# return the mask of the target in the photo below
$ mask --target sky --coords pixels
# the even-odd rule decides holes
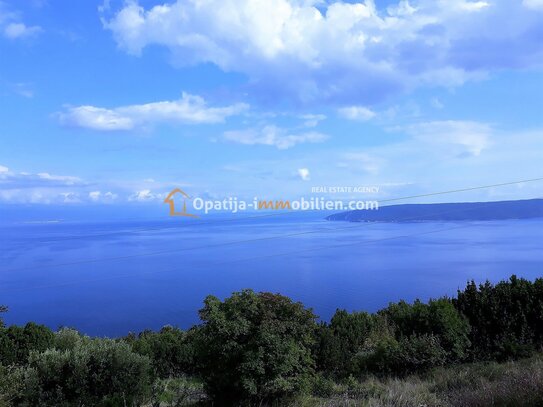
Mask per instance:
[[[169,191],[178,186],[191,195],[217,200],[225,197],[290,199],[311,195],[312,186],[379,186],[379,192],[365,198],[385,199],[543,177],[543,0],[435,0],[346,2],[307,0],[132,0],[126,1],[0,0],[0,204],[81,205],[160,205]],[[542,183],[532,182],[433,198],[442,201],[500,200],[543,197]]]

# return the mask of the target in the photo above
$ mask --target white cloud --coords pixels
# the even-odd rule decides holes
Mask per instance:
[[[291,148],[297,144],[306,143],[319,143],[325,141],[328,137],[322,133],[314,132],[308,132],[296,134],[291,134],[288,130],[271,125],[258,129],[252,129],[233,131],[228,131],[223,134],[225,140],[247,145],[263,145],[274,146],[280,150]]]
[[[3,1],[0,1],[0,31],[3,35],[5,37],[12,40],[26,38],[35,36],[44,30],[39,26],[29,26],[22,22],[19,13],[10,9]]]
[[[485,8],[489,6],[489,3],[485,1],[474,1],[470,2],[464,2],[460,3],[460,9],[468,11],[477,11]]]
[[[42,30],[42,28],[38,26],[26,26],[24,23],[18,22],[16,23],[11,23],[7,24],[4,28],[4,34],[7,38],[11,39],[15,39],[29,37],[39,34]]]
[[[523,4],[507,0],[485,1],[451,0],[446,1],[418,0],[411,5],[407,0],[402,0],[384,10],[377,9],[373,0],[356,3],[334,1],[322,3],[294,0],[213,0],[201,1],[179,0],[145,9],[135,0],[130,0],[114,14],[103,19],[105,27],[111,31],[120,48],[132,54],[140,55],[143,49],[152,45],[164,46],[170,50],[175,64],[188,65],[211,62],[226,71],[242,72],[250,77],[252,85],[260,91],[254,93],[274,101],[279,97],[294,97],[302,102],[331,101],[340,104],[371,104],[387,96],[423,85],[457,86],[472,78],[484,77],[485,72],[501,69],[541,66],[543,45],[540,39],[540,22],[527,7],[538,8],[542,0],[524,0]]]
[[[247,110],[249,106],[243,103],[222,107],[209,107],[202,97],[183,93],[181,99],[174,101],[164,101],[138,105],[123,106],[112,109],[90,106],[69,107],[66,111],[58,114],[60,123],[64,125],[87,128],[100,131],[123,130],[131,130],[139,126],[164,122],[186,124],[215,123],[223,122],[227,117],[239,114]]]
[[[146,202],[158,200],[163,199],[164,195],[165,194],[154,193],[150,191],[152,190],[146,189],[138,191],[137,191],[128,198],[129,201]]]
[[[89,197],[92,201],[96,202],[99,201],[101,194],[101,192],[99,191],[91,191],[93,192],[89,192]]]
[[[88,195],[89,199],[93,202],[110,202],[116,200],[118,197],[118,195],[111,192],[102,193],[101,191],[92,191],[88,193]]]
[[[420,140],[428,143],[437,144],[456,145],[460,147],[459,155],[470,155],[477,156],[491,144],[490,140],[492,131],[491,126],[485,123],[474,122],[470,121],[434,121],[411,125],[406,128],[406,131]]]
[[[537,10],[543,10],[543,0],[523,0],[522,3],[524,6],[530,9]]]
[[[127,181],[117,182],[110,180],[97,186],[97,182],[89,183],[76,176],[60,175],[51,174],[47,172],[34,173],[13,171],[4,166],[0,165],[0,202],[11,204],[25,203],[48,204],[86,204],[90,203],[105,204],[126,201],[144,202],[163,198],[165,194],[155,193],[141,186],[141,181]],[[161,189],[171,188],[171,183],[156,183],[152,184]]]
[[[83,181],[78,177],[73,176],[53,175],[44,172],[35,174],[24,172],[12,172],[6,167],[0,166],[0,186],[5,189],[15,189],[41,187],[61,187],[77,185],[84,185]]]
[[[12,85],[12,87],[13,91],[19,95],[24,97],[27,98],[33,98],[34,96],[34,92],[31,88],[29,84],[25,83],[16,83]]]
[[[112,110],[90,106],[81,106],[77,107],[70,107],[67,112],[59,114],[60,123],[64,125],[80,127],[103,131],[114,130],[129,130],[134,128],[134,124],[131,118],[122,115]]]
[[[73,203],[81,201],[78,193],[71,190],[74,188],[83,188],[87,186],[80,178],[73,176],[54,175],[47,173],[36,173],[20,172],[10,171],[6,166],[0,166],[0,201],[10,203]]]
[[[368,108],[361,106],[348,106],[350,107],[345,107],[338,109],[339,115],[347,119],[352,120],[363,121],[367,121],[375,117],[376,113]]]
[[[304,120],[304,126],[307,127],[315,127],[322,121],[326,119],[326,116],[322,114],[305,114],[298,117],[303,120]]]
[[[61,195],[59,196],[63,197],[63,203],[80,203],[81,201],[79,197],[79,194],[72,192],[64,192],[59,194]]]
[[[81,179],[77,177],[71,176],[62,176],[52,175],[48,173],[38,173],[37,175],[40,179],[52,181],[59,181],[66,184],[67,185],[73,185],[77,183],[81,182]]]
[[[306,168],[301,168],[297,170],[298,174],[303,181],[309,181],[310,179],[310,171]]]

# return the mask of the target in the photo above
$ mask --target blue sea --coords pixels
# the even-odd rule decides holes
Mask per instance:
[[[148,328],[157,329],[167,324],[187,328],[199,322],[198,313],[207,294],[223,298],[244,288],[281,293],[305,304],[325,321],[338,309],[375,311],[393,301],[435,298],[444,295],[453,295],[470,280],[496,282],[513,274],[532,279],[543,275],[543,219],[472,222],[365,223],[334,222],[325,220],[325,214],[320,212],[265,216],[235,215],[217,215],[195,220],[182,218],[138,219],[88,219],[45,217],[29,220],[6,217],[0,223],[0,303],[10,306],[4,319],[7,324],[23,324],[32,320],[55,328],[68,325],[88,334],[104,336],[118,336]]]

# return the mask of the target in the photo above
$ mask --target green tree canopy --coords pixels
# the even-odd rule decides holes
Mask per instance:
[[[241,400],[257,402],[267,399],[275,399],[297,392],[307,384],[308,378],[312,375],[314,362],[311,353],[316,325],[314,313],[302,305],[278,294],[264,293],[256,293],[250,290],[235,293],[223,301],[213,296],[208,296],[199,314],[203,322],[198,333],[198,357],[200,372],[210,395],[223,404],[239,402]]]

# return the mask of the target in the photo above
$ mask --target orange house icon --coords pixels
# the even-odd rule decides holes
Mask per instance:
[[[170,208],[169,215],[172,216],[181,216],[192,217],[197,218],[198,216],[193,214],[187,213],[186,204],[186,199],[192,199],[191,197],[179,188],[174,188],[176,189],[172,190],[164,200],[164,203],[168,203]],[[181,212],[175,212],[175,199],[174,197],[178,194],[182,195],[183,201],[183,207]]]

